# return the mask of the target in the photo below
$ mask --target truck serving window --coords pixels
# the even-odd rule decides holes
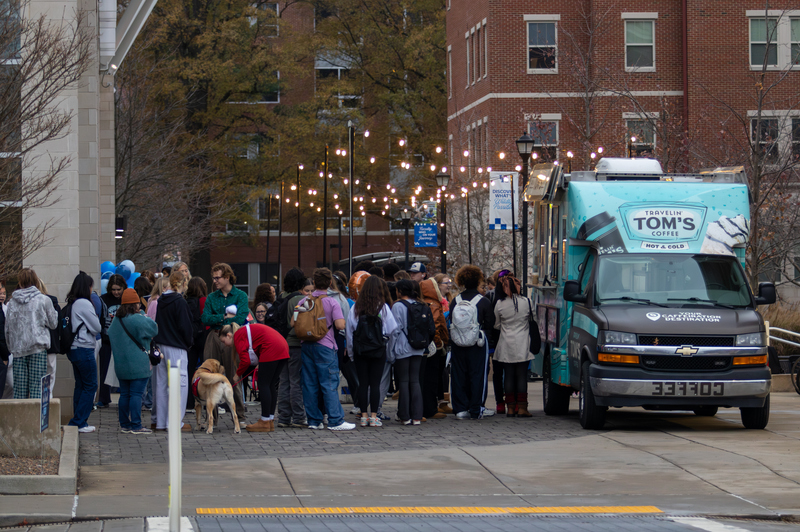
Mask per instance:
[[[751,300],[743,272],[735,257],[716,255],[676,255],[668,254],[649,256],[625,254],[598,257],[596,280],[596,296],[598,304],[628,304],[633,303],[663,305],[681,307],[699,305],[713,305],[739,307],[751,305]]]

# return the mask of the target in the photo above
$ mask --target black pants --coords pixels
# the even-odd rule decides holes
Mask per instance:
[[[493,382],[493,387],[496,403],[504,403],[504,394],[505,390],[504,385],[504,363],[500,362],[493,358],[492,360]]]
[[[437,397],[438,401],[444,401],[444,393],[449,392],[449,386],[450,382],[449,375],[449,371],[446,365],[446,350],[437,351],[436,357],[438,364],[439,381],[437,391]]]
[[[282,359],[277,361],[265,362],[260,362],[258,368],[258,383],[261,407],[261,416],[266,418],[274,414],[276,409],[278,393],[278,386],[281,372],[288,359]]]
[[[438,403],[436,395],[440,378],[439,378],[437,354],[431,357],[423,356],[420,373],[420,378],[422,385],[422,397],[423,417],[428,418],[432,418],[438,411]]]
[[[503,363],[503,367],[504,389],[506,394],[516,394],[523,393],[527,393],[527,370],[529,361],[525,361],[514,363]]]
[[[380,357],[373,358],[369,357],[355,357],[355,366],[359,382],[357,406],[361,409],[362,414],[369,412],[373,414],[377,413],[380,405],[381,393],[380,385],[386,361],[386,356],[385,354]]]
[[[399,393],[398,408],[398,417],[403,421],[410,419],[419,420],[423,417],[422,394],[422,388],[420,382],[420,370],[424,356],[412,356],[405,358],[396,360],[394,366]]]
[[[102,345],[99,352],[99,384],[98,401],[104,405],[107,405],[111,403],[111,387],[105,384],[106,379],[112,355],[111,345]]]
[[[487,388],[488,355],[485,347],[465,347],[453,346],[451,355],[452,379],[452,391],[451,396],[453,409],[456,413],[468,410],[473,419],[480,417],[486,396]]]
[[[340,370],[346,381],[351,396],[354,402],[357,400],[359,383],[357,372],[354,364],[350,359],[346,352],[345,343],[345,336],[338,332],[334,335],[337,345],[337,355]],[[324,412],[324,407],[320,410]]]
[[[200,346],[199,351],[196,346],[194,346],[187,351],[188,365],[187,364],[189,380],[192,381],[198,365],[199,360],[202,358],[202,352],[203,346]],[[195,400],[193,394],[189,393],[187,400],[186,410],[190,410],[195,408]]]

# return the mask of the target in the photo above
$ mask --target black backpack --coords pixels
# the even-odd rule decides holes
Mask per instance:
[[[378,315],[374,316],[366,315],[359,316],[357,325],[353,335],[353,348],[354,356],[358,357],[373,358],[379,358],[386,354],[386,342],[383,335],[382,318]]]
[[[427,347],[434,338],[436,330],[432,312],[430,308],[427,304],[422,303],[412,304],[410,301],[401,299],[397,301],[401,303],[407,308],[407,325],[405,333],[410,346],[415,349],[423,349]]]
[[[72,315],[73,301],[70,301],[64,308],[60,310],[59,315],[58,330],[59,328],[59,352],[65,354],[70,353],[75,338],[80,330],[81,327],[85,327],[85,323],[81,322],[77,329],[73,333],[72,326]]]
[[[289,303],[292,298],[302,294],[300,292],[295,292],[288,295],[284,298],[277,298],[270,308],[267,311],[264,324],[279,332],[285,338],[287,338],[291,330],[288,324],[289,308]]]

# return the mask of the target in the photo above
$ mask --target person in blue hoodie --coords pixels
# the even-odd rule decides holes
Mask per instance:
[[[174,367],[179,364],[180,371],[181,419],[185,413],[185,406],[187,401],[189,389],[188,360],[188,350],[193,344],[193,330],[190,312],[188,304],[178,290],[184,283],[184,276],[181,272],[177,271],[171,274],[169,278],[170,288],[159,297],[155,321],[158,326],[158,332],[154,339],[160,350],[165,360],[155,367],[157,374],[155,394],[156,409],[158,413],[156,430],[166,430],[169,423],[168,402],[169,395],[167,369],[168,362]],[[191,425],[182,423],[181,430],[188,432],[192,431]]]

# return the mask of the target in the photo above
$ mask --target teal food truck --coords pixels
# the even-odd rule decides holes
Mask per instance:
[[[695,174],[665,174],[656,160],[603,158],[593,171],[565,173],[559,165],[540,164],[533,167],[526,195],[535,208],[534,248],[537,273],[533,274],[535,311],[544,346],[534,359],[535,371],[543,376],[543,408],[547,415],[567,414],[571,394],[578,393],[580,424],[587,429],[603,428],[608,408],[637,406],[653,410],[689,410],[700,416],[714,416],[720,408],[739,407],[744,427],[763,430],[769,419],[771,376],[767,363],[767,330],[756,306],[775,302],[775,285],[761,282],[754,296],[744,272],[744,254],[749,232],[750,200],[746,177],[741,167],[720,168]]]

